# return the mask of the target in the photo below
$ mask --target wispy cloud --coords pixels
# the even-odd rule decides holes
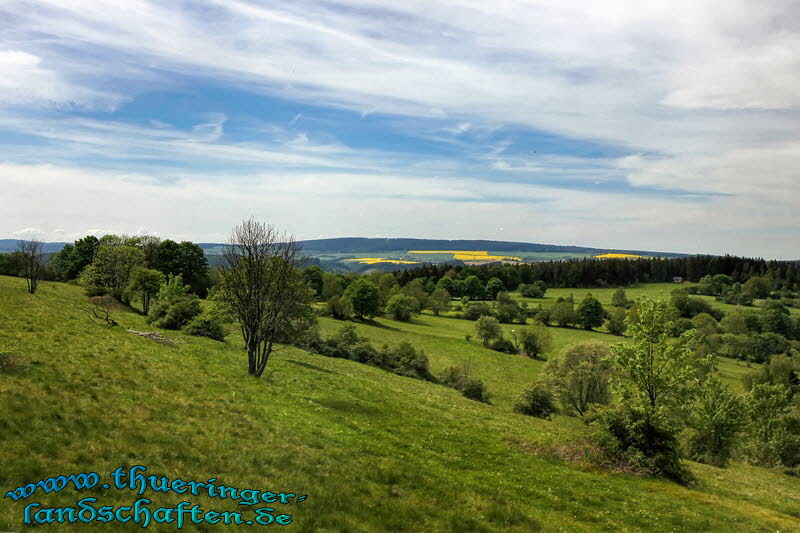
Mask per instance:
[[[393,224],[411,230],[423,219],[446,235],[479,230],[471,219],[436,210],[457,201],[472,202],[475,216],[504,217],[504,236],[518,223],[521,240],[551,240],[529,228],[539,220],[522,207],[516,220],[505,205],[517,198],[537,213],[546,197],[549,217],[564,223],[566,241],[585,243],[599,237],[597,225],[566,218],[591,211],[601,218],[610,201],[637,221],[616,226],[614,237],[649,248],[736,250],[742,253],[792,254],[800,195],[800,143],[795,140],[800,116],[800,23],[793,0],[766,2],[699,0],[688,7],[663,0],[642,3],[619,0],[589,3],[441,1],[433,4],[416,0],[392,3],[362,0],[267,3],[248,0],[202,0],[190,3],[133,0],[102,5],[86,0],[8,0],[0,6],[0,131],[20,135],[4,142],[6,164],[65,179],[78,169],[119,186],[119,175],[138,175],[137,187],[182,183],[189,190],[207,191],[219,209],[225,204],[223,191],[203,188],[226,167],[246,183],[266,174],[273,189],[297,195],[293,206],[309,220],[346,233],[365,233],[345,220],[321,215],[311,200],[326,191],[333,206],[355,211],[380,207],[398,215]],[[352,118],[320,132],[304,109],[266,122],[262,138],[236,138],[241,126],[223,106],[191,109],[192,117],[122,117],[119,112],[160,90],[195,95],[211,84],[325,109],[351,111]],[[342,138],[376,116],[385,117],[382,131],[363,130],[370,147],[356,149]],[[390,206],[370,192],[375,186],[416,202],[415,211]],[[614,147],[614,154],[574,150],[561,138]],[[428,153],[380,138],[401,135],[431,144]],[[543,132],[556,139],[528,148],[519,132]],[[685,191],[687,195],[656,198],[647,191]],[[627,188],[593,190],[589,185],[620,183]],[[758,232],[787,238],[768,246]],[[19,214],[5,232],[30,224]],[[692,193],[708,199],[701,208],[688,201]],[[424,187],[436,194],[424,198],[410,188]],[[298,183],[314,183],[310,190],[296,188]],[[714,229],[724,224],[740,233]]]

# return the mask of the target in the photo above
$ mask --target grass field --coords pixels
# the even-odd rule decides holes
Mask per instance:
[[[278,352],[269,363],[268,377],[257,380],[246,376],[246,357],[234,335],[225,344],[165,331],[179,343],[171,347],[129,334],[126,329],[153,331],[138,314],[119,311],[114,317],[122,326],[110,328],[90,321],[81,307],[85,299],[79,287],[46,283],[35,296],[25,294],[25,280],[0,276],[0,342],[14,345],[34,362],[29,368],[0,374],[0,481],[3,491],[55,475],[94,471],[104,475],[120,466],[146,465],[149,473],[203,481],[213,477],[225,485],[309,495],[304,503],[274,506],[293,517],[296,531],[579,531],[602,530],[643,531],[796,531],[800,529],[800,480],[772,471],[735,464],[725,470],[689,463],[699,480],[691,487],[633,476],[580,469],[526,452],[526,443],[562,439],[575,431],[580,423],[562,416],[551,422],[516,415],[509,410],[509,399],[539,371],[543,363],[491,352],[463,338],[470,322],[425,316],[407,325],[379,318],[374,325],[359,325],[359,332],[379,343],[406,339],[428,350],[434,370],[470,357],[477,373],[489,380],[496,397],[492,406],[467,400],[454,390],[344,360],[323,358],[291,347]],[[138,497],[127,491],[93,489],[86,493],[69,490],[30,498],[48,507],[72,506],[83,496],[98,497],[98,505],[129,505]],[[148,493],[153,508],[189,500],[206,510],[237,511],[252,518],[252,509],[215,497]],[[21,525],[24,503],[2,499],[0,505],[0,531],[34,530]],[[80,525],[81,530],[139,530],[141,526],[131,523]],[[578,334],[612,340],[609,335],[565,329],[557,343],[571,342]],[[38,530],[75,531],[75,525],[48,524]],[[326,319],[320,328],[330,331],[340,324]],[[174,531],[175,525],[153,525],[149,529]],[[209,531],[219,528],[206,525],[196,529]]]
[[[515,299],[535,306],[541,303],[548,304],[554,303],[558,297],[567,297],[572,294],[577,305],[586,294],[590,293],[594,296],[605,306],[609,306],[616,288],[599,288],[583,289],[561,288],[548,288],[544,298],[526,298],[516,293],[512,293]],[[672,291],[678,288],[686,288],[691,284],[660,283],[647,283],[625,288],[628,299],[634,300],[642,295],[652,299],[659,298],[669,300]],[[714,296],[692,295],[710,302],[713,307],[721,309],[726,313],[737,309],[746,310],[757,310],[763,300],[756,300],[754,307],[743,307],[725,303],[717,300]],[[800,309],[790,308],[790,313],[795,316],[800,316]]]

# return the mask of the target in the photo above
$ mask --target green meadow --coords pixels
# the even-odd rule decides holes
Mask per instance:
[[[356,325],[359,333],[377,344],[408,341],[427,352],[433,372],[468,360],[494,396],[490,405],[468,400],[454,390],[346,360],[326,358],[287,346],[274,355],[262,380],[249,378],[240,339],[233,333],[223,343],[164,330],[175,344],[160,344],[126,331],[154,331],[137,312],[122,308],[113,313],[120,326],[108,327],[90,319],[85,309],[86,298],[80,286],[46,282],[34,296],[25,292],[25,279],[0,277],[0,343],[26,356],[29,366],[0,373],[0,487],[3,492],[62,473],[97,472],[103,476],[121,466],[146,465],[148,474],[203,481],[213,478],[228,486],[309,495],[303,503],[273,504],[279,512],[290,514],[296,531],[800,531],[800,479],[782,473],[735,463],[724,469],[689,463],[698,480],[692,486],[578,466],[532,452],[540,442],[557,443],[574,437],[583,425],[575,418],[559,416],[551,422],[512,413],[511,400],[541,372],[544,362],[486,350],[471,335],[473,322],[424,314],[406,323],[381,318]],[[99,505],[130,505],[138,496],[126,490],[93,489],[79,492],[69,488],[57,493],[38,493],[24,501],[0,500],[0,531],[73,531],[79,528],[71,524],[22,525],[23,508],[33,500],[45,507],[69,507],[85,496],[97,497]],[[148,492],[153,507],[168,507],[186,499],[206,510],[236,511],[252,517],[253,509],[226,499]],[[618,342],[620,338],[601,332],[552,327],[554,346],[547,357],[569,343],[590,340]],[[729,383],[741,388],[741,378],[749,369],[730,360],[719,360],[719,368]],[[79,530],[139,530],[141,525],[93,522]],[[629,297],[671,290],[673,284],[628,290]],[[319,327],[324,335],[334,332],[344,322],[322,318]],[[591,290],[606,304],[613,290]],[[211,532],[224,526],[203,525],[186,529]],[[532,304],[553,299],[561,293],[550,289],[545,300],[530,300]],[[148,529],[173,530],[176,526],[152,524]]]

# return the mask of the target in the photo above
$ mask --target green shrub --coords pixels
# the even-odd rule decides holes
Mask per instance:
[[[517,352],[516,348],[512,342],[504,337],[500,337],[491,342],[490,346],[492,350],[507,353],[513,354]]]
[[[445,369],[439,379],[440,383],[447,386],[458,390],[467,398],[485,403],[489,403],[490,395],[482,379],[471,376],[470,367],[468,362],[461,366],[450,366]]]
[[[484,316],[492,316],[493,312],[491,306],[483,301],[478,303],[473,303],[468,306],[463,314],[463,318],[469,320],[476,320]]]
[[[601,452],[599,457],[593,458],[606,466],[627,470],[654,477],[664,477],[680,483],[686,483],[692,479],[691,472],[681,463],[679,442],[673,430],[663,421],[630,403],[620,403],[591,410],[588,419],[594,428],[592,439]]]
[[[86,296],[90,297],[104,296],[109,293],[105,287],[90,285],[85,287],[84,291]]]
[[[191,320],[185,327],[184,330],[187,334],[195,336],[201,336],[210,338],[214,340],[221,341],[225,341],[225,334],[223,325],[216,320],[210,317],[202,315],[198,315]]]
[[[515,412],[544,419],[549,419],[558,412],[554,395],[548,386],[543,382],[537,382],[517,396],[514,402],[513,408]]]
[[[407,321],[411,319],[412,314],[419,311],[419,303],[415,298],[402,294],[396,294],[388,300],[386,307],[386,312],[394,316],[395,319],[401,321]]]
[[[726,387],[715,375],[704,382],[695,400],[689,409],[687,427],[682,434],[684,454],[689,459],[717,466],[724,466],[728,461],[732,453],[737,435],[744,423],[744,409],[740,398]]]
[[[159,328],[170,329],[179,329],[186,325],[202,311],[199,303],[196,297],[188,297],[175,301],[159,301],[152,306],[150,314],[148,318],[148,322]]]

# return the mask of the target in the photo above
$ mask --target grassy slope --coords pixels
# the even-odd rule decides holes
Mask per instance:
[[[80,308],[83,299],[79,288],[61,284],[46,284],[35,297],[24,293],[24,280],[0,277],[0,341],[14,343],[37,362],[27,370],[0,375],[0,486],[4,490],[53,475],[84,471],[109,472],[119,466],[146,465],[151,473],[202,481],[214,476],[227,485],[309,494],[308,501],[280,509],[294,515],[299,530],[512,530],[795,530],[799,529],[800,481],[777,473],[739,465],[723,470],[693,464],[700,480],[694,489],[630,476],[584,471],[526,453],[516,443],[556,437],[570,430],[564,425],[511,414],[500,395],[496,405],[483,405],[465,399],[448,388],[397,376],[353,362],[318,357],[293,348],[279,352],[270,363],[272,378],[257,380],[246,377],[244,356],[232,338],[227,344],[171,333],[183,343],[167,347],[130,334],[124,328],[151,330],[137,314],[116,313],[123,327],[109,328],[90,322]],[[150,494],[154,507],[188,499],[207,509],[244,511],[248,509],[217,498]],[[0,499],[0,530],[20,530],[23,504]],[[84,495],[68,490],[31,499],[50,506],[68,506]],[[131,493],[112,491],[95,493],[102,504],[127,505],[135,499]],[[450,322],[415,328],[437,328],[445,338],[464,338]],[[522,360],[520,368],[535,374],[538,363]],[[517,360],[499,353],[498,367]],[[375,328],[381,335],[401,335],[395,329]],[[74,530],[53,524],[47,530]],[[474,359],[490,356],[489,352],[475,353]]]

